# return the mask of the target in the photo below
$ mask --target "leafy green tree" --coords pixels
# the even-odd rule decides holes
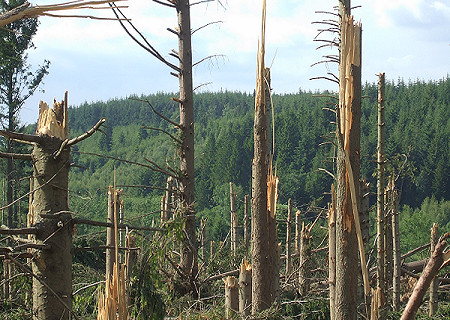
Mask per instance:
[[[18,131],[19,121],[19,112],[24,103],[39,87],[43,79],[48,72],[49,63],[46,59],[43,64],[35,72],[31,71],[31,66],[27,62],[28,55],[27,50],[34,48],[32,40],[37,31],[38,23],[36,18],[30,19],[22,19],[14,22],[0,29],[0,91],[1,123],[4,128],[10,131]],[[7,182],[7,202],[11,203],[13,199],[14,183],[17,175],[17,171],[12,158],[8,158],[6,168]],[[23,4],[25,0],[0,0],[0,11],[4,12]],[[6,150],[9,154],[15,152],[15,147],[12,140],[7,140],[5,143]],[[13,206],[8,207],[8,227],[13,227]]]

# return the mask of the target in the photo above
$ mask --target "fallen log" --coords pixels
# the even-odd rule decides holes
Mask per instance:
[[[411,296],[410,297],[402,315],[400,320],[413,320],[418,309],[422,303],[425,294],[430,284],[433,279],[437,274],[441,268],[447,264],[450,260],[450,251],[443,252],[447,245],[447,239],[449,238],[450,234],[447,233],[440,238],[432,255],[416,285]]]

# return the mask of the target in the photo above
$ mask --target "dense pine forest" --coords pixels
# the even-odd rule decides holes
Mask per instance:
[[[142,214],[151,210],[148,205],[157,210],[162,192],[151,188],[165,185],[164,176],[142,167],[112,159],[82,153],[95,153],[121,159],[145,164],[144,157],[164,167],[173,163],[176,149],[171,140],[165,133],[150,128],[156,128],[174,134],[175,130],[152,111],[150,104],[159,112],[171,119],[177,119],[178,105],[171,101],[172,93],[159,93],[153,95],[111,100],[107,102],[88,103],[69,109],[69,120],[72,137],[91,128],[103,116],[106,120],[107,131],[79,144],[73,156],[74,167],[70,175],[71,192],[96,199],[104,197],[108,185],[113,183],[115,166],[117,185],[137,186],[124,189],[130,198],[127,211]],[[448,143],[450,136],[449,110],[450,102],[450,78],[435,82],[393,80],[386,85],[386,149],[391,169],[402,176],[396,181],[401,190],[401,204],[417,209],[427,197],[441,201],[450,200],[448,192],[450,169],[448,164],[450,157]],[[254,97],[251,93],[225,92],[195,94],[196,188],[196,210],[202,216],[209,216],[214,223],[217,236],[224,233],[220,207],[227,204],[228,183],[232,182],[238,187],[240,197],[250,193]],[[286,203],[289,198],[299,207],[319,198],[326,204],[332,178],[323,169],[333,173],[333,147],[334,113],[327,109],[332,109],[335,102],[330,92],[300,92],[293,94],[273,95],[275,131],[275,160],[280,181],[280,203]],[[377,89],[375,83],[366,83],[363,87],[361,155],[362,175],[375,186],[374,181],[377,125],[376,120]],[[86,215],[102,216],[102,212],[96,211],[98,199],[84,209]]]

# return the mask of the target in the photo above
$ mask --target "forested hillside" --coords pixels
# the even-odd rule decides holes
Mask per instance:
[[[165,176],[144,167],[106,158],[76,152],[90,152],[149,165],[145,158],[155,162],[164,167],[169,166],[176,169],[174,144],[167,134],[157,130],[141,128],[143,126],[157,128],[175,135],[174,127],[153,112],[148,100],[156,111],[175,121],[179,110],[177,104],[169,99],[175,94],[166,93],[82,105],[69,111],[71,136],[85,132],[102,117],[106,118],[107,131],[79,144],[73,154],[74,167],[71,173],[72,202],[82,214],[104,218],[106,203],[106,187],[114,182],[114,166],[116,170],[116,185],[137,186],[125,188],[127,211],[133,215],[148,214],[159,209],[159,200],[162,194],[162,190],[147,188],[151,186],[161,187],[165,186]],[[397,159],[397,167],[406,164],[414,169],[413,174],[398,179],[398,184],[402,189],[401,203],[414,208],[419,206],[426,197],[449,200],[450,195],[447,191],[449,186],[450,132],[450,78],[435,82],[405,82],[401,80],[389,82],[386,87],[387,159]],[[228,206],[228,182],[232,182],[237,186],[238,196],[242,201],[245,194],[250,194],[254,102],[252,94],[226,91],[215,93],[200,93],[195,95],[196,183],[196,209],[200,216],[207,215],[214,226],[212,230],[213,236],[224,235]],[[295,94],[273,95],[275,122],[275,159],[280,180],[280,203],[286,203],[290,197],[297,207],[324,196],[329,190],[332,178],[319,167],[333,173],[333,145],[334,113],[326,108],[333,108],[334,99],[330,97],[317,97],[320,93],[300,92]],[[377,127],[376,122],[377,86],[373,83],[366,83],[363,88],[361,155],[362,175],[375,184],[372,176],[376,167],[375,159]],[[321,95],[332,95],[326,91]]]

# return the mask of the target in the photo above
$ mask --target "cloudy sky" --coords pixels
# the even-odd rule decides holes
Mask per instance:
[[[51,61],[50,71],[42,87],[46,92],[38,92],[25,103],[20,119],[28,124],[37,120],[39,100],[51,102],[53,98],[62,99],[65,91],[69,90],[69,104],[75,106],[85,102],[100,101],[128,96],[132,94],[147,94],[159,92],[177,92],[178,80],[169,74],[171,70],[141,48],[128,37],[117,21],[104,21],[85,19],[43,17],[34,41],[36,49],[29,52],[29,62],[34,66],[41,64],[45,58]],[[361,6],[353,10],[354,19],[361,21],[363,29],[363,81],[374,82],[378,73],[385,72],[388,79],[437,80],[447,77],[450,65],[450,6],[446,0],[352,0],[352,6]],[[191,8],[191,26],[194,30],[208,23],[222,21],[196,31],[193,36],[194,62],[211,55],[217,56],[195,67],[194,74],[195,86],[205,84],[198,91],[238,90],[252,92],[255,85],[256,54],[261,22],[261,0],[221,0],[221,5],[216,2],[197,4]],[[267,0],[266,47],[266,65],[271,66],[273,90],[277,93],[293,93],[301,90],[337,90],[336,84],[323,80],[309,80],[313,77],[325,76],[327,72],[336,70],[336,66],[323,64],[311,67],[313,63],[320,61],[323,55],[337,53],[337,49],[324,48],[316,51],[318,43],[313,41],[322,26],[311,23],[333,17],[316,11],[332,11],[338,0]],[[123,12],[163,56],[175,63],[175,59],[168,55],[172,49],[177,49],[177,38],[165,28],[174,28],[177,23],[175,10],[158,4],[150,0],[129,0],[121,3],[128,6]],[[111,10],[92,10],[78,13],[109,17],[113,17]],[[57,0],[39,0],[38,5],[59,3]],[[321,37],[331,39],[332,35]]]

